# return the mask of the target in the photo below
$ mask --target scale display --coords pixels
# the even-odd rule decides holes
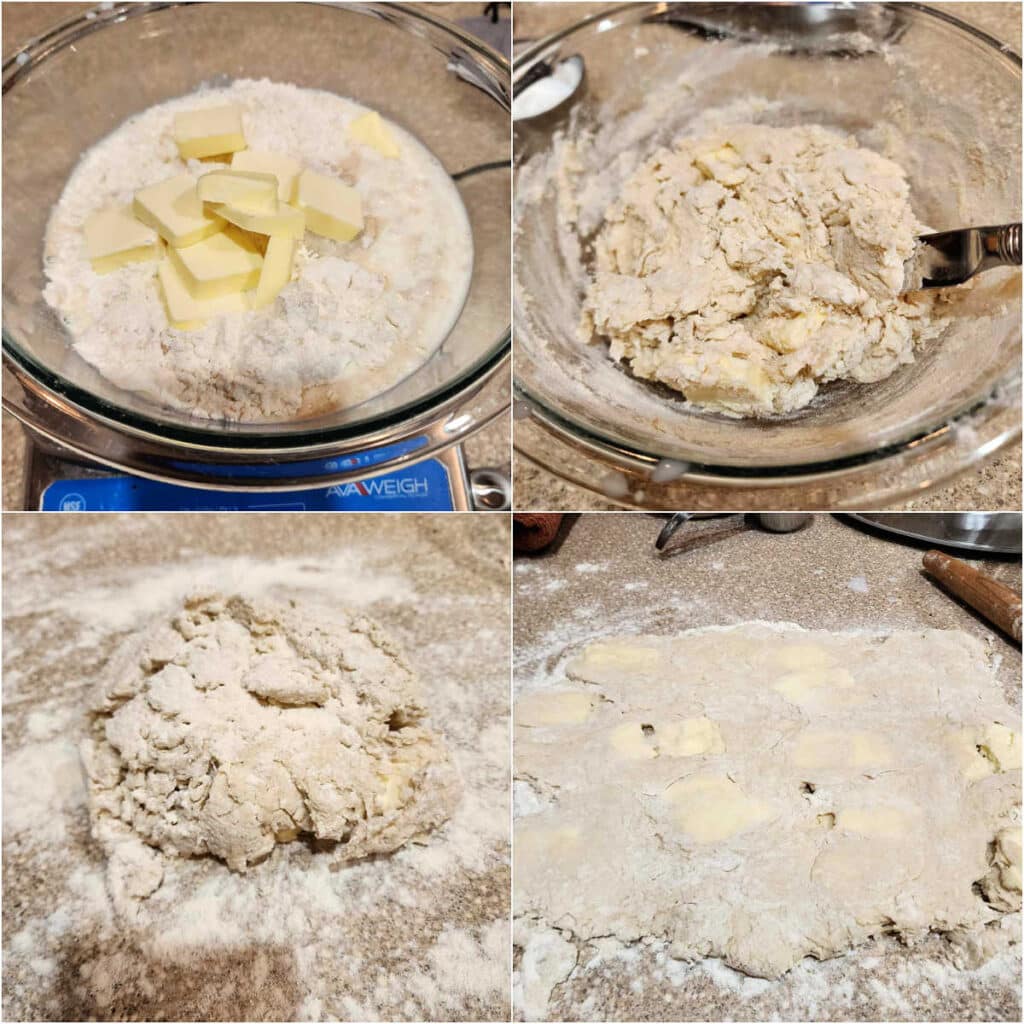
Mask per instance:
[[[209,490],[164,483],[125,475],[88,478],[55,480],[43,491],[40,507],[43,511],[386,511],[451,511],[454,507],[451,482],[447,468],[438,460],[425,460],[410,467],[364,480],[345,482],[324,488],[278,492]]]

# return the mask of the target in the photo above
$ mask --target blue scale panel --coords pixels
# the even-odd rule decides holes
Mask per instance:
[[[447,469],[440,461],[428,459],[406,468],[365,480],[343,483],[325,488],[284,492],[207,490],[163,483],[125,475],[77,479],[59,479],[48,486],[42,496],[41,509],[45,511],[440,511],[453,511],[452,488]],[[346,458],[344,464],[354,464]]]

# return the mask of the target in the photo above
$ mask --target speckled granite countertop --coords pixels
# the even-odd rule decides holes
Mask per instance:
[[[893,507],[917,510],[1015,510],[1021,508],[1021,445],[1016,443],[986,462],[981,467],[914,499]],[[564,481],[515,453],[513,460],[515,508],[525,510],[612,510],[620,507]],[[514,35],[517,46],[563,27],[612,5],[604,3],[545,3],[522,0],[515,5]],[[1021,52],[1021,7],[1019,3],[954,2],[935,5],[1008,43]]]
[[[91,8],[96,4],[75,2],[49,3],[27,2],[5,5],[2,30],[2,50],[5,57],[14,52],[19,45],[61,22]],[[21,510],[23,501],[25,458],[25,430],[13,416],[4,411],[2,418],[2,459],[3,465],[2,504],[3,510]],[[511,444],[510,416],[503,414],[467,441],[464,448],[469,468],[496,467],[509,473]],[[453,20],[480,16],[482,4],[468,2],[429,3],[430,12],[436,16]]]
[[[3,1019],[8,1020],[508,1020],[509,1011],[509,525],[507,516],[101,515],[4,515],[3,834]],[[87,703],[116,643],[196,587],[294,598],[324,607],[354,606],[383,625],[420,678],[431,725],[443,734],[462,778],[463,795],[452,819],[439,830],[391,855],[340,866],[302,841],[279,846],[267,860],[238,876],[210,857],[166,863],[164,886],[173,885],[165,903],[130,922],[112,915],[102,851],[91,838],[78,745],[85,730]]]
[[[956,628],[983,639],[1001,659],[997,675],[1012,706],[1020,707],[1021,650],[941,590],[921,571],[922,546],[902,545],[842,519],[820,514],[801,532],[783,535],[764,532],[749,518],[737,515],[693,521],[674,536],[668,552],[658,556],[653,544],[665,518],[641,514],[596,514],[573,517],[553,553],[514,560],[515,674],[526,678],[549,670],[568,648],[602,634],[675,633],[688,628],[762,619],[833,630]],[[599,959],[555,990],[550,1019],[678,1020],[1020,1020],[1019,944],[978,971],[956,971],[943,958],[945,940],[934,936],[910,950],[885,939],[824,964],[806,961],[775,983],[752,982],[729,970],[678,964],[648,948],[633,946],[628,960]],[[1019,559],[987,559],[973,563],[1019,591],[1022,577]]]

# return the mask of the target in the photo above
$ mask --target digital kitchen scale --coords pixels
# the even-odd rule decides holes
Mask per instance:
[[[507,510],[511,504],[511,487],[507,475],[494,468],[467,470],[461,446],[453,446],[435,456],[380,475],[347,480],[325,487],[283,490],[203,489],[110,471],[27,432],[25,451],[25,508],[46,511],[84,512],[91,511],[410,511]],[[348,456],[336,461],[350,467],[367,466],[394,455],[392,448],[381,448],[364,457]]]

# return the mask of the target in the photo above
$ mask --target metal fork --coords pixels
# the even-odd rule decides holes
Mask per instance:
[[[978,273],[996,266],[1021,265],[1021,223],[1003,225],[967,228],[919,236],[915,253],[904,265],[904,291],[954,286],[963,283]]]

